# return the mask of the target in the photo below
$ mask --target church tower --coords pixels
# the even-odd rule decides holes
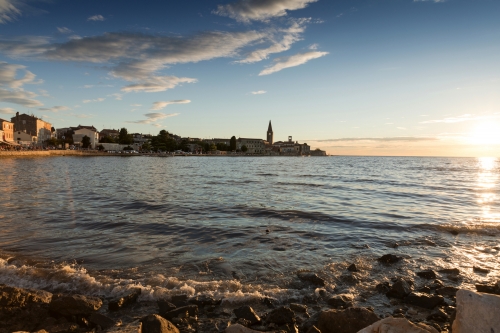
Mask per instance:
[[[271,121],[269,121],[269,124],[267,132],[267,141],[270,143],[268,144],[273,144],[273,132],[272,128]]]

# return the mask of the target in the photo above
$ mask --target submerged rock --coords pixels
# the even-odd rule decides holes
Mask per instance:
[[[305,305],[295,303],[291,303],[290,306],[291,309],[295,312],[303,313],[307,313],[307,306]]]
[[[112,327],[116,325],[116,322],[112,319],[106,316],[99,313],[92,313],[88,320],[92,324],[100,326],[103,329],[107,329]]]
[[[453,323],[452,328],[453,333],[496,332],[500,332],[500,297],[495,295],[481,294],[465,290],[459,290],[457,293],[457,300],[456,317]]]
[[[416,273],[417,275],[418,276],[425,279],[436,279],[437,277],[436,273],[434,271],[430,270],[424,270],[426,271],[421,271]]]
[[[161,316],[169,320],[179,317],[179,315],[181,315],[189,317],[193,317],[198,315],[198,306],[194,305],[188,305],[190,306],[186,306],[180,307],[165,313],[160,313]]]
[[[142,333],[180,333],[179,329],[173,324],[169,321],[156,314],[151,314],[141,319],[142,325]]]
[[[378,261],[387,264],[391,264],[399,262],[402,258],[398,256],[391,254],[387,254],[377,259]]]
[[[327,303],[332,307],[336,308],[345,307],[343,308],[351,307],[353,304],[353,299],[354,299],[353,295],[349,294],[342,294],[340,295],[336,295],[329,299],[328,299]]]
[[[54,295],[50,304],[49,309],[53,312],[57,313],[63,316],[79,316],[77,315],[87,316],[96,311],[99,310],[102,305],[102,299],[95,297],[90,297],[82,295],[56,296]]]
[[[134,290],[134,291],[123,297],[110,301],[108,305],[108,309],[111,311],[115,311],[119,310],[124,307],[129,306],[132,304],[136,303],[137,300],[141,293],[141,289],[138,288]]]
[[[290,324],[294,325],[296,321],[295,314],[289,307],[283,306],[271,311],[265,318],[267,323],[273,323],[279,325]]]
[[[432,295],[415,292],[411,292],[408,296],[404,298],[404,302],[410,304],[429,309],[432,309],[439,305],[440,305],[444,304],[444,300],[443,296],[437,295]]]
[[[165,313],[173,310],[177,307],[175,305],[165,300],[159,300],[158,299],[157,304],[159,308],[159,313]]]
[[[205,296],[198,296],[194,298],[193,298],[188,301],[188,303],[196,305],[199,307],[212,306],[220,305],[222,301],[221,299],[214,299],[213,297]]]
[[[317,328],[323,333],[356,333],[362,329],[378,321],[379,317],[371,311],[365,308],[350,308],[343,310],[331,310],[320,312]]]
[[[359,270],[355,264],[354,263],[350,265],[347,269],[348,271],[353,272],[359,272]]]
[[[316,274],[311,272],[301,272],[297,273],[298,278],[303,281],[309,282],[315,285],[321,286],[325,286],[325,280],[320,277]]]
[[[382,320],[378,321],[356,333],[379,333],[383,332],[392,333],[439,333],[436,329],[430,326],[421,323],[415,324],[403,318],[395,318],[389,317]]]
[[[239,319],[241,318],[249,321],[251,325],[255,324],[261,321],[260,317],[256,314],[254,310],[249,306],[242,306],[242,307],[234,309],[233,311],[237,318]]]
[[[399,278],[390,288],[388,292],[386,294],[387,297],[394,298],[402,299],[408,295],[412,292],[412,288],[411,286],[406,280]]]

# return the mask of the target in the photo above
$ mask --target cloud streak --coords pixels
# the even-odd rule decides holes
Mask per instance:
[[[314,142],[410,142],[431,141],[435,141],[440,139],[433,137],[394,137],[372,138],[361,138],[358,137],[354,138],[342,138],[334,139],[312,140],[308,140]]]
[[[257,91],[251,92],[252,95],[257,95],[264,94],[268,93],[266,92],[268,91],[261,90]]]
[[[443,123],[458,123],[468,121],[482,120],[489,119],[495,119],[500,118],[500,113],[494,113],[496,114],[478,116],[470,114],[466,114],[454,117],[448,117],[441,119],[431,120],[419,122],[422,124]]]
[[[27,107],[39,107],[44,105],[40,101],[33,99],[37,96],[35,93],[27,91],[13,91],[0,88],[0,102],[11,103],[21,105]]]
[[[154,102],[152,107],[151,110],[161,110],[168,106],[168,105],[175,104],[187,104],[192,102],[189,100],[172,100],[170,101],[162,101]]]
[[[94,15],[90,17],[86,20],[89,21],[103,21],[106,19],[101,15]]]
[[[240,0],[230,4],[218,6],[214,13],[223,16],[227,16],[240,22],[261,21],[265,21],[275,17],[279,17],[287,15],[287,11],[291,11],[305,8],[311,3],[318,1],[316,0]]]
[[[20,15],[21,15],[21,11],[18,9],[17,4],[20,2],[16,0],[0,0],[0,24],[6,24],[4,23],[10,22],[14,20]]]
[[[40,108],[37,110],[42,111],[47,111],[51,112],[56,113],[60,111],[65,111],[72,110],[69,107],[65,106],[53,106],[55,107],[47,108]]]
[[[319,58],[325,56],[330,53],[326,52],[312,51],[311,52],[301,53],[287,57],[283,57],[275,59],[275,64],[263,70],[259,73],[259,77],[260,76],[268,75],[280,71],[284,69],[298,66],[306,63],[311,60]]]
[[[146,124],[150,124],[154,126],[159,124],[153,124],[160,120],[171,117],[174,117],[179,115],[179,113],[175,113],[167,114],[156,112],[158,113],[148,113],[143,115],[147,118],[146,119],[134,121],[127,121],[127,123]]]
[[[5,62],[0,61],[0,86],[6,86],[15,89],[23,88],[21,87],[25,84],[36,84],[44,82],[42,80],[35,81],[36,75],[26,69],[26,67],[22,65],[12,64]],[[17,71],[24,71],[24,77],[17,79]]]

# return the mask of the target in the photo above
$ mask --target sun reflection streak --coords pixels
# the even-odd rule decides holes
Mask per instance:
[[[483,157],[478,159],[478,163],[479,171],[477,179],[478,195],[477,201],[481,208],[482,214],[481,213],[482,218],[485,222],[500,221],[500,214],[493,211],[492,207],[497,200],[497,196],[495,190],[497,187],[499,178],[497,170],[497,159],[493,157]]]

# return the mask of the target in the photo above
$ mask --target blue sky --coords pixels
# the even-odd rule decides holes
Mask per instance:
[[[283,140],[289,136],[336,154],[387,155],[450,155],[461,156],[500,155],[500,2],[491,0],[415,1],[411,0],[351,1],[304,0],[248,0],[160,1],[0,0],[0,118],[10,118],[14,112],[32,113],[52,123],[56,128],[79,125],[95,125],[98,129],[127,127],[129,131],[155,134],[162,129],[184,136],[205,138],[238,136],[265,138],[268,120],[272,120],[276,140]]]

